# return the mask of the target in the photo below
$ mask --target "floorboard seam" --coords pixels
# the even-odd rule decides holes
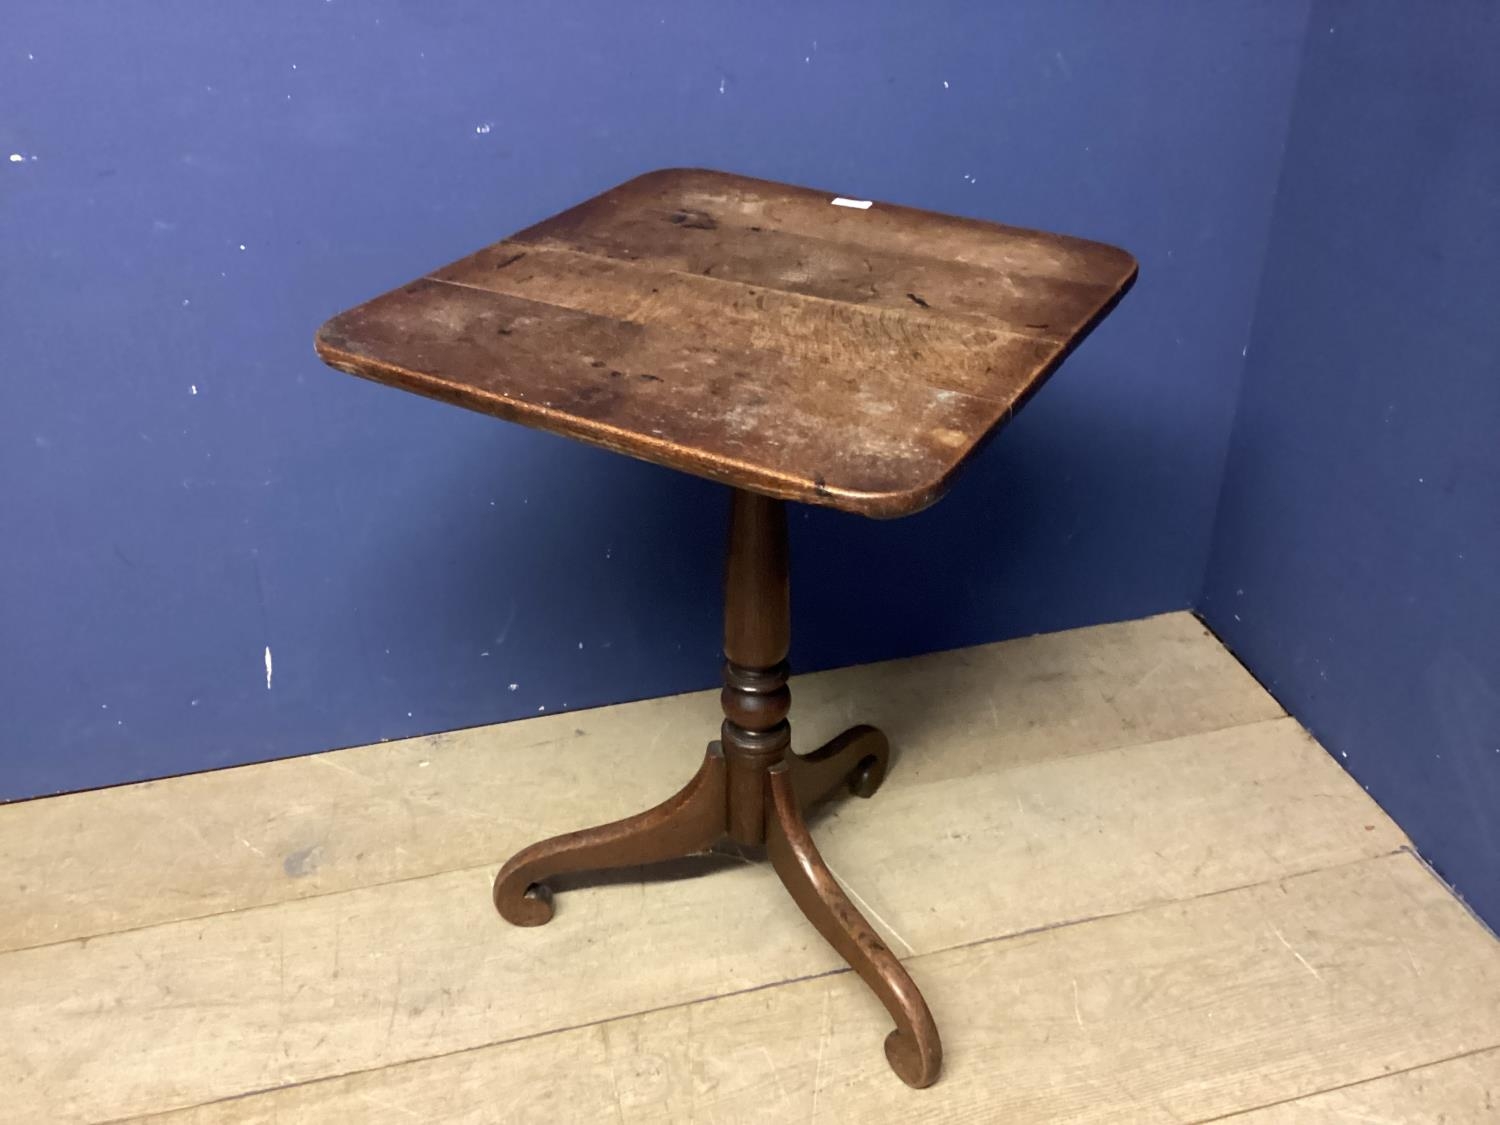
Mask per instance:
[[[437,869],[417,874],[266,902],[174,918],[90,934],[0,949],[0,959],[13,954],[77,944],[81,947],[90,942],[114,936],[136,933],[156,928],[224,917],[230,915],[293,905],[345,894],[396,886],[424,879],[487,870],[498,871],[501,862],[498,858],[490,863]],[[1082,759],[1097,754],[1135,750],[1272,723],[1281,723],[1293,717],[1282,714],[1136,743],[1090,750],[1047,761]],[[937,784],[957,778],[942,778],[932,782],[921,782],[917,784]],[[327,751],[305,757],[315,759],[336,751]],[[1020,768],[1034,763],[1026,762],[1009,768]]]
[[[548,1029],[424,1056],[416,1056],[377,1066],[315,1077],[212,1099],[199,1103],[165,1108],[122,1118],[101,1119],[94,1125],[127,1125],[217,1104],[376,1073],[393,1068],[444,1059],[650,1015],[817,980],[852,974],[852,970],[846,966],[822,972],[803,975],[744,988],[612,1015],[567,1026]],[[1187,903],[1262,886],[1270,886],[1324,872],[1413,853],[1410,848],[1403,847],[1318,868],[1287,873],[1270,879],[1205,892],[1176,899],[1157,899],[1129,909],[1056,922],[931,950],[901,959],[903,964],[1057,930],[1117,918],[1176,903]]]
[[[81,789],[43,793],[0,802],[0,811],[39,802],[79,797],[143,785],[157,785],[185,778],[277,766],[310,757],[387,746],[394,747],[532,720],[522,717],[502,723],[482,722],[395,738],[333,746],[318,751],[186,771],[145,779],[96,785]],[[799,679],[922,661],[970,650],[983,650],[1027,640],[1088,630],[1132,626],[1181,616],[1191,618],[1217,647],[1228,653],[1238,667],[1249,672],[1191,606],[1140,617],[1060,629],[1050,632],[1032,634],[849,665],[807,669],[792,676],[790,683],[795,691]],[[613,708],[703,695],[717,698],[719,688],[704,686],[656,696],[622,699],[553,713],[580,716]],[[1257,687],[1280,708],[1280,703],[1256,680]],[[533,745],[543,745],[557,739],[545,739]],[[1279,717],[1287,716],[1284,707]]]
[[[1241,1108],[1228,1113],[1206,1118],[1195,1119],[1190,1125],[1211,1125],[1280,1106],[1293,1104],[1323,1095],[1374,1083],[1384,1079],[1428,1069],[1450,1062],[1477,1056],[1500,1048],[1500,1041],[1489,1045],[1394,1070],[1385,1071],[1379,1074],[1257,1105]]]

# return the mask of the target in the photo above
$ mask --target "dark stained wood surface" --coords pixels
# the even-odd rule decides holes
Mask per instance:
[[[647,174],[329,321],[318,333],[318,354],[341,370],[754,491],[881,517],[905,515],[936,501],[964,462],[1025,400],[1129,287],[1137,270],[1131,255],[1107,245],[879,203],[862,210],[835,205],[830,194],[709,171],[674,169]]]
[[[729,804],[728,834],[737,844],[760,845],[765,840],[765,770],[783,758],[790,748],[788,662],[791,623],[787,517],[784,501],[737,489],[732,494],[724,580],[724,651],[721,737],[728,764]]]
[[[897,1024],[884,1043],[888,1062],[902,1080],[915,1087],[929,1086],[938,1076],[942,1055],[940,1037],[928,1007],[909,974],[841,888],[810,836],[803,811],[845,786],[857,796],[872,797],[883,781],[890,762],[890,746],[883,732],[866,724],[851,728],[808,756],[791,754],[787,655],[790,635],[786,505],[782,500],[742,490],[734,491],[726,553],[724,625],[725,649],[722,742],[711,742],[699,773],[675,795],[642,814],[538,842],[516,854],[502,868],[494,883],[494,902],[501,915],[515,925],[536,926],[552,920],[553,906],[548,880],[556,876],[657,862],[702,852],[727,837],[741,861],[747,858],[738,846],[764,846],[775,871],[805,916],[876,994]]]

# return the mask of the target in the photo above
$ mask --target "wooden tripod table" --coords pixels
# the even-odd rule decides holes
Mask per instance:
[[[784,501],[795,500],[883,518],[913,513],[938,499],[959,469],[1125,293],[1137,272],[1132,256],[1110,246],[702,170],[668,170],[647,174],[331,320],[318,332],[318,353],[340,370],[723,482],[733,489],[726,574],[722,729],[695,777],[676,795],[638,816],[533,844],[510,859],[494,883],[494,905],[512,924],[540,925],[554,914],[547,880],[564,873],[640,865],[706,851],[725,839],[764,850],[801,911],[875,992],[897,1025],[884,1044],[890,1065],[905,1082],[921,1088],[936,1080],[942,1056],[936,1025],[912,978],[834,880],[806,830],[804,811],[842,788],[871,797],[888,770],[888,741],[873,727],[857,726],[810,755],[791,752],[788,713],[789,582]]]

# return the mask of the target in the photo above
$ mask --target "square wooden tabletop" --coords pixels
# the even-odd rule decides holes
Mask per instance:
[[[317,335],[318,354],[340,370],[757,492],[885,518],[915,512],[941,496],[962,464],[1012,414],[1128,289],[1137,271],[1132,256],[1108,245],[704,170],[671,169],[642,176],[333,319]]]

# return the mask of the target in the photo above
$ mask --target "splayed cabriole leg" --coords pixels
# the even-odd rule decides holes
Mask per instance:
[[[726,770],[723,756],[715,742],[696,775],[680,792],[650,810],[612,823],[578,831],[533,844],[515,855],[502,869],[495,882],[493,895],[496,908],[508,922],[525,927],[545,924],[554,914],[546,879],[563,874],[634,866],[680,858],[708,850],[726,834]]]
[[[942,1050],[932,1016],[908,973],[835,881],[808,833],[802,811],[846,788],[862,797],[872,796],[884,778],[889,760],[888,740],[875,727],[854,726],[812,754],[797,756],[790,749],[788,669],[786,664],[790,627],[785,510],[781,501],[737,490],[733,496],[725,586],[725,624],[721,743],[713,743],[697,776],[675,796],[641,815],[531,845],[511,859],[496,878],[493,900],[502,916],[516,925],[538,926],[553,917],[546,879],[567,873],[641,865],[703,852],[725,838],[740,846],[764,845],[775,870],[805,916],[871,988],[897,1024],[885,1043],[887,1058],[898,1076],[915,1088],[937,1080]]]
[[[921,1089],[936,1080],[941,1064],[941,1044],[936,1025],[923,998],[909,974],[865,918],[851,903],[822,859],[804,823],[788,765],[782,764],[769,771],[768,781],[771,810],[767,826],[766,853],[779,876],[804,915],[875,993],[897,1025],[885,1040],[885,1052],[892,1068],[905,1083]]]
[[[800,808],[804,811],[844,789],[864,799],[873,796],[883,780],[888,766],[890,751],[885,734],[873,726],[860,725],[848,729],[814,752],[804,755],[789,755],[787,759],[792,785]]]

